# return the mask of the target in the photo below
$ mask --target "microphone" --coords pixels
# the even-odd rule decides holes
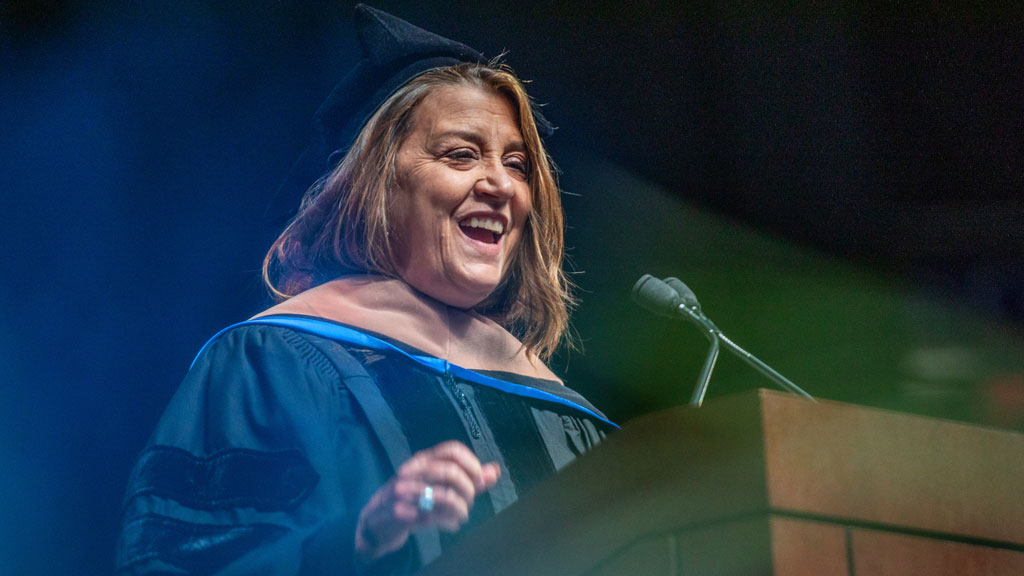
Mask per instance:
[[[710,347],[690,401],[693,406],[701,406],[719,353],[720,345],[717,329],[700,312],[700,307],[692,291],[676,278],[669,278],[663,281],[645,273],[635,284],[632,291],[633,299],[642,307],[658,315],[673,318],[681,316],[698,325],[709,341]]]
[[[709,340],[711,345],[695,389],[691,398],[690,404],[698,407],[702,404],[721,344],[780,387],[792,393],[814,401],[812,396],[795,384],[729,339],[705,316],[693,291],[680,280],[673,277],[660,280],[646,273],[636,283],[633,288],[633,299],[643,307],[656,314],[669,317],[683,317],[698,326]]]
[[[635,284],[632,290],[633,300],[647,310],[658,315],[671,318],[677,315],[680,297],[679,292],[664,281],[658,279],[649,274],[644,274]]]
[[[672,288],[678,295],[685,305],[699,309],[700,305],[693,291],[684,283],[680,280],[674,277],[670,277],[663,280],[664,284]]]

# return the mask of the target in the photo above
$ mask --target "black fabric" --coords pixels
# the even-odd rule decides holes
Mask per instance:
[[[344,384],[357,400],[364,413],[375,415],[368,421],[387,456],[395,470],[412,455],[412,449],[400,421],[383,396],[380,388],[361,363],[352,354],[329,354],[329,359],[343,376]],[[436,529],[424,529],[413,535],[420,564],[426,564],[441,553],[440,537]],[[351,350],[351,353],[359,356],[363,363],[370,364],[373,351]],[[386,562],[387,565],[399,565],[394,562]]]
[[[583,396],[563,383],[557,381],[533,378],[512,372],[489,370],[478,370],[479,373],[504,381],[532,387],[556,396],[585,408],[604,418],[608,418],[603,413]]]
[[[433,377],[407,362],[388,355],[376,355],[380,360],[366,365],[367,371],[374,375],[382,394],[401,423],[413,452],[425,449],[449,439],[454,439],[469,444],[469,439],[457,413]],[[430,414],[429,418],[424,418],[423,414]]]
[[[312,142],[294,166],[268,209],[268,216],[275,220],[284,220],[298,209],[300,195],[322,175],[333,167],[351,144],[368,119],[386,99],[409,80],[430,69],[455,65],[464,62],[483,62],[484,58],[479,52],[465,45],[429,32],[384,12],[361,4],[355,7],[354,22],[363,55],[352,70],[335,86],[315,115],[316,133]]]
[[[264,524],[255,524],[243,526],[197,524],[153,514],[132,520],[125,528],[128,539],[121,544],[119,563],[123,568],[145,561],[156,561],[184,570],[190,574],[212,574],[239,558],[245,553],[283,536],[286,531],[281,527]]]
[[[541,480],[551,475],[555,470],[542,439],[535,426],[523,427],[521,422],[533,422],[534,418],[528,406],[514,397],[489,388],[480,387],[475,390],[476,396],[480,406],[490,424],[491,429],[497,443],[503,447],[503,452],[518,494],[525,494]]]
[[[140,458],[128,486],[127,500],[150,492],[156,496],[170,499],[193,508],[210,509],[233,507],[250,507],[265,511],[286,511],[292,509],[311,492],[320,477],[301,453],[296,450],[273,452],[262,452],[238,448],[223,451],[206,458],[199,458],[179,448],[158,445],[147,449]]]
[[[606,419],[608,417],[581,394],[559,381],[536,378],[512,372],[480,369],[475,371],[480,374],[508,382],[537,389],[556,396],[585,408]],[[281,317],[308,318],[319,322],[332,324],[361,332],[388,343],[409,354],[428,357],[432,355],[420,349],[375,331],[321,317],[298,314],[279,314],[273,316]],[[384,358],[382,354],[369,351],[359,352],[363,362],[367,363]]]
[[[422,370],[402,357],[373,355],[381,361],[368,363],[367,370],[376,374],[381,391],[403,426],[413,451],[423,450],[449,440],[456,440],[468,446],[481,437],[480,420],[465,395],[459,391],[454,381],[449,378],[441,378]],[[455,533],[439,533],[441,551],[451,548],[465,533],[495,515],[489,499],[480,497],[470,511],[470,516],[462,531]]]
[[[201,353],[168,407],[137,466],[126,500],[117,556],[119,574],[193,574],[294,576],[298,574],[348,574],[393,576],[411,574],[518,497],[513,481],[529,487],[572,459],[579,449],[600,442],[607,430],[604,424],[577,412],[569,419],[551,410],[550,404],[457,380],[449,383],[400,355],[362,351],[322,337],[277,326],[247,325],[226,332]],[[360,565],[352,554],[358,514],[375,492],[392,477],[403,456],[446,440],[463,441],[484,461],[497,461],[504,471],[498,485],[476,500],[469,523],[454,536],[438,537],[435,530],[415,534],[406,546],[370,565]],[[306,494],[296,486],[279,494],[303,494],[290,509],[262,510],[242,500],[223,508],[209,508],[210,494],[239,492],[233,485],[212,491],[200,490],[201,498],[182,498],[178,489],[191,468],[211,468],[224,455],[300,454],[319,479]],[[361,387],[384,402],[361,403],[355,390]],[[424,547],[422,533],[438,538],[435,548]],[[481,433],[476,439],[466,415],[471,414]],[[163,469],[171,479],[153,477]],[[169,470],[177,460],[185,470]],[[288,497],[270,501],[291,502]]]
[[[355,7],[355,28],[362,49],[363,57],[354,68],[333,90],[316,114],[317,122],[336,140],[328,139],[328,143],[340,147],[347,147],[366,120],[387,97],[411,79],[429,69],[457,64],[463,62],[483,62],[484,58],[479,52],[465,45],[429,32],[384,12],[360,4]]]

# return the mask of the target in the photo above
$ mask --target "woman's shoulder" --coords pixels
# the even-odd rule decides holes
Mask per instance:
[[[194,359],[192,366],[212,362],[217,363],[234,358],[250,362],[260,362],[268,359],[285,360],[298,356],[304,356],[303,352],[310,344],[308,338],[298,330],[284,325],[248,320],[227,326],[211,336],[201,348]]]
[[[209,339],[196,355],[185,379],[225,383],[250,383],[255,386],[276,386],[286,382],[291,387],[301,382],[324,382],[338,387],[351,373],[362,373],[361,362],[348,348],[330,339],[284,322],[270,322],[249,320],[225,327]]]

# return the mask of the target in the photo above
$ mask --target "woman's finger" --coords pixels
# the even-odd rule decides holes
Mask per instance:
[[[437,518],[461,520],[467,519],[472,502],[467,500],[457,491],[443,485],[429,484],[416,480],[396,481],[393,491],[394,496],[393,507],[397,519],[407,521],[412,524],[421,525]]]
[[[455,440],[443,442],[425,451],[437,458],[454,462],[462,468],[471,480],[476,490],[480,491],[484,489],[484,482],[482,464],[475,454],[464,444]]]
[[[432,503],[429,509],[419,504],[419,496],[417,500],[418,508],[420,512],[416,521],[416,527],[435,526],[452,531],[456,530],[469,519],[469,512],[471,504],[454,491],[444,487],[436,487],[430,486],[432,493]]]
[[[378,555],[396,549],[406,541],[411,530],[418,527],[433,526],[451,532],[457,531],[469,518],[469,513],[478,494],[494,485],[502,472],[496,463],[482,464],[470,449],[459,441],[448,441],[418,452],[401,466],[395,476],[375,494],[361,512],[357,530],[357,546],[362,554]],[[429,486],[431,496],[426,499],[425,494]]]
[[[475,455],[461,443],[452,441],[418,452],[408,461],[399,468],[397,476],[401,478],[420,479],[429,484],[439,484],[448,486],[458,491],[462,497],[468,501],[473,501],[478,493],[490,486],[483,467]]]
[[[443,487],[453,490],[464,500],[471,505],[477,495],[476,483],[462,467],[450,461],[442,460],[432,460],[426,464],[418,476],[424,483],[437,487]]]
[[[488,489],[496,484],[501,475],[501,470],[499,465],[495,461],[482,465],[482,473],[484,485],[484,489]]]

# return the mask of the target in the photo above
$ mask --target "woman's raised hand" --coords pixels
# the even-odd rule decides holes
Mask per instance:
[[[494,485],[500,476],[500,469],[497,463],[482,464],[473,452],[460,441],[448,441],[416,453],[398,469],[396,475],[377,491],[361,511],[356,529],[355,553],[367,562],[403,547],[412,529],[431,525],[450,532],[456,531],[467,521],[476,496]]]

